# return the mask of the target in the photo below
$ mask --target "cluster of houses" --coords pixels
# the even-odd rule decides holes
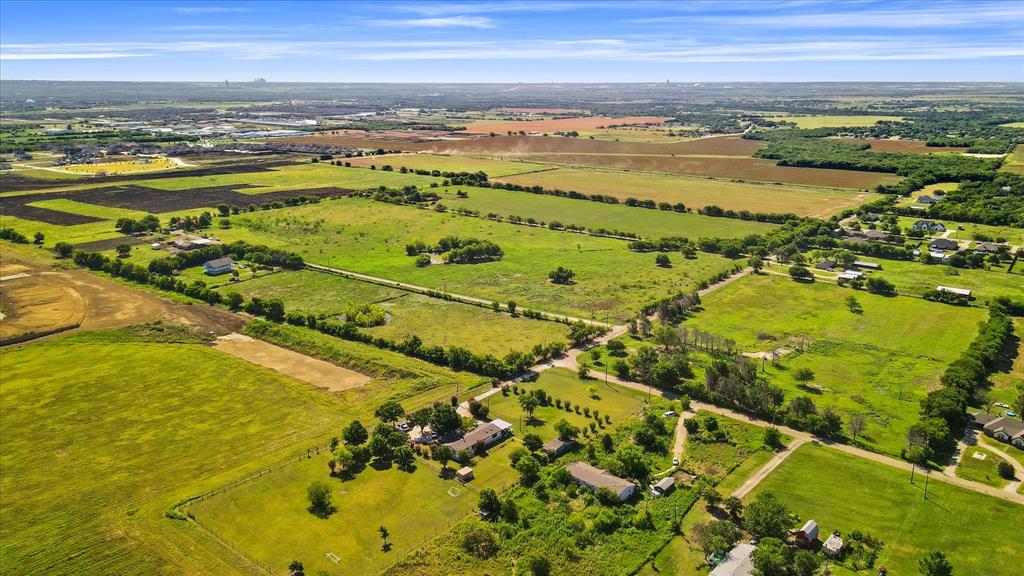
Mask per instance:
[[[821,552],[831,558],[839,557],[842,553],[845,543],[838,533],[833,533],[822,543],[819,539],[819,527],[816,521],[812,519],[807,521],[800,529],[790,531],[792,546],[809,550],[815,550],[820,543]],[[752,543],[739,543],[730,551],[716,560],[716,567],[710,572],[710,576],[751,576],[755,573],[751,557],[756,550],[756,545]]]
[[[1024,422],[1014,417],[992,415],[982,412],[973,415],[973,421],[975,427],[982,430],[985,434],[1002,442],[1014,445],[1018,448],[1024,450]]]
[[[873,262],[857,260],[849,267],[844,269],[837,277],[837,279],[850,281],[864,278],[865,271],[877,271],[882,269],[880,264]],[[825,259],[815,265],[816,269],[833,272],[841,265],[834,261],[829,259]]]

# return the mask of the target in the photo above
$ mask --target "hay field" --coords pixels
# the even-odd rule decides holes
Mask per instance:
[[[175,168],[179,165],[168,158],[154,158],[147,161],[140,159],[129,159],[121,160],[107,158],[91,164],[74,164],[60,167],[59,169],[70,173],[97,175],[103,174],[107,175],[126,174],[166,170]]]
[[[22,575],[63,574],[110,574],[141,575],[193,573],[237,574],[243,572],[236,560],[185,523],[165,518],[163,513],[178,500],[212,488],[308,446],[338,425],[342,403],[305,385],[214,350],[197,341],[176,342],[174,337],[118,331],[66,336],[0,352],[5,382],[0,391],[5,413],[0,422],[2,480],[0,556],[4,558],[3,572]]]
[[[551,165],[523,162],[510,162],[499,160],[474,157],[422,153],[418,154],[406,154],[359,157],[345,160],[354,166],[363,167],[376,166],[378,170],[385,165],[391,165],[396,172],[402,167],[413,170],[420,169],[459,172],[474,172],[483,171],[491,178],[506,176],[549,169],[553,169]]]
[[[493,354],[500,357],[512,351],[529,351],[534,344],[567,340],[568,328],[562,324],[516,317],[475,306],[435,298],[319,272],[303,271],[277,273],[223,287],[220,291],[224,293],[235,291],[247,297],[278,298],[284,302],[286,310],[321,316],[338,316],[350,305],[373,304],[389,315],[389,321],[384,325],[359,329],[367,333],[396,341],[416,334],[426,345],[461,346],[479,354]]]
[[[800,128],[845,127],[862,127],[871,126],[882,121],[900,121],[904,118],[897,116],[840,115],[794,115],[790,116],[772,116],[771,120],[793,122]]]
[[[719,136],[672,142],[634,142],[550,136],[498,136],[491,137],[427,141],[407,145],[405,149],[459,154],[468,153],[491,155],[500,157],[527,154],[560,153],[580,154],[671,155],[728,156],[749,157],[765,144],[760,141],[743,139],[737,136]]]
[[[522,130],[528,132],[582,131],[617,125],[646,124],[660,124],[671,119],[666,117],[644,116],[629,117],[589,117],[512,121],[499,121],[485,120],[472,123],[466,126],[466,132],[473,133],[499,133],[503,134],[509,131],[517,132]]]
[[[896,182],[901,178],[891,174],[864,171],[778,166],[775,161],[757,158],[705,156],[624,155],[559,153],[520,154],[520,159],[582,167],[593,167],[645,172],[691,175],[736,180],[809,185],[868,190],[879,184]]]
[[[762,234],[773,228],[775,224],[705,216],[699,214],[639,208],[522,192],[509,191],[496,188],[482,188],[459,186],[435,189],[441,196],[441,203],[451,209],[466,208],[479,211],[481,215],[519,216],[524,219],[534,218],[538,223],[546,224],[557,221],[565,225],[572,224],[596,229],[601,228],[633,233],[645,238],[655,238],[671,236],[683,236],[693,239],[704,237],[739,238],[752,234]],[[456,191],[467,193],[467,198],[458,198]]]
[[[610,195],[623,200],[630,197],[675,203],[681,202],[694,209],[709,205],[716,205],[726,209],[781,213],[790,212],[803,216],[827,216],[858,205],[876,198],[875,194],[850,190],[817,188],[795,185],[762,184],[751,182],[736,182],[716,179],[583,168],[560,168],[556,170],[500,178],[497,180],[527,186],[537,185],[592,194],[596,193]],[[791,170],[808,170],[800,167]]]

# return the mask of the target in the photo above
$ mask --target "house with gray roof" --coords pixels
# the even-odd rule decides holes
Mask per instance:
[[[638,487],[634,482],[621,478],[601,469],[581,461],[575,461],[568,464],[564,467],[577,484],[590,487],[594,489],[607,488],[616,494],[620,503],[628,500],[636,491]]]
[[[1023,450],[1024,450],[1024,423],[1016,418],[1006,417],[1005,416],[992,420],[983,426],[984,433],[989,436],[1002,442],[1011,444]]]

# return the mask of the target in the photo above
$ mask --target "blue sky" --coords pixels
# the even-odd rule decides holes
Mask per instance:
[[[1024,81],[1024,2],[976,0],[972,2],[854,1],[630,1],[550,0],[491,2],[454,1],[274,2],[195,1],[185,2],[62,2],[3,0],[0,4],[0,77],[7,79],[132,80],[247,80],[260,76],[272,81],[506,82],[759,81]]]

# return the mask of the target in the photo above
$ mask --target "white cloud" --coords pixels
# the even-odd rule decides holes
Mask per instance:
[[[523,40],[513,43],[502,40],[460,41],[410,40],[367,40],[327,41],[278,39],[210,40],[87,43],[0,44],[0,57],[4,60],[41,60],[103,58],[133,58],[154,55],[198,55],[243,60],[261,60],[298,58],[382,61],[524,60],[677,63],[738,62],[802,62],[954,60],[1014,57],[1024,57],[1024,45],[1012,38],[962,39],[938,36],[914,36],[910,37],[870,36],[835,38],[825,36],[817,39],[766,41],[724,39],[713,42],[699,42],[691,38],[666,37],[637,39],[597,38]]]
[[[443,17],[408,19],[384,20],[373,20],[372,23],[379,26],[419,28],[431,28],[464,27],[486,29],[495,27],[494,23],[489,17],[475,16],[452,16],[450,17]]]
[[[34,53],[12,54],[0,52],[0,61],[28,61],[51,60],[70,60],[93,59],[106,59],[129,58],[142,57],[146,54],[141,54],[121,52],[77,53]]]

